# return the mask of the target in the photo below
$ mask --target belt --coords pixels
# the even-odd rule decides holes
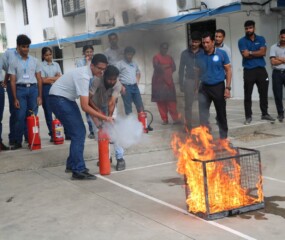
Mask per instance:
[[[30,87],[38,84],[34,83],[26,83],[28,84],[18,83],[20,84],[16,84],[16,86],[26,87]]]
[[[273,69],[273,70],[281,73],[285,73],[285,69]]]

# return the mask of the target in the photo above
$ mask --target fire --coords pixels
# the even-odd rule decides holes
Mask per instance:
[[[262,185],[262,179],[260,175],[256,182],[256,188],[252,189],[247,189],[244,185],[241,178],[241,166],[239,160],[237,150],[231,147],[229,141],[225,139],[214,140],[207,127],[201,126],[191,130],[190,134],[185,139],[174,134],[172,141],[172,147],[175,154],[178,158],[177,168],[177,172],[187,177],[187,186],[190,191],[186,201],[190,211],[194,213],[214,213],[246,206],[261,202],[263,200]],[[221,161],[211,161],[218,158]]]

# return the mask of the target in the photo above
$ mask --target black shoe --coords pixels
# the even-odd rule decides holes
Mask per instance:
[[[285,115],[278,115],[277,120],[278,118],[279,122],[283,122],[284,116]]]
[[[71,137],[69,136],[65,136],[65,140],[71,140]]]
[[[95,137],[94,133],[90,133],[88,136],[89,139],[95,139]]]
[[[53,137],[51,137],[50,140],[50,142],[54,142]]]
[[[125,161],[122,157],[121,159],[117,159],[117,161],[116,170],[119,171],[125,170],[126,166]]]
[[[150,126],[147,127],[148,131],[153,131],[153,128]]]
[[[272,121],[272,122],[276,120],[271,116],[268,114],[267,115],[263,115],[261,116],[261,120],[265,120]]]
[[[71,173],[72,171],[72,169],[70,168],[66,168],[65,171],[65,173]],[[83,171],[88,173],[89,171],[89,169],[88,168],[84,168],[86,169]]]
[[[11,150],[16,150],[22,148],[22,144],[20,143],[15,143],[15,144],[11,146]]]
[[[249,125],[251,123],[252,119],[252,117],[247,117],[249,118],[246,118],[245,122],[244,120],[244,125]]]
[[[97,178],[96,176],[85,171],[86,172],[79,172],[81,173],[75,172],[73,172],[72,176],[72,180],[96,180]]]
[[[0,151],[4,151],[9,150],[9,147],[8,147],[1,142],[0,143]]]

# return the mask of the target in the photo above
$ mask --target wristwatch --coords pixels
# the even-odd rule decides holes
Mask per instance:
[[[251,56],[252,55],[252,51],[249,51],[249,55]]]
[[[231,87],[226,87],[226,90],[227,88],[230,92],[231,91]]]

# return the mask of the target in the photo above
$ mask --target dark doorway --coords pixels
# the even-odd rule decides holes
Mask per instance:
[[[56,47],[53,47],[53,57],[56,63],[57,62],[59,64],[63,74],[64,71],[63,66],[63,53],[62,48],[61,50],[58,46],[54,46]]]
[[[187,26],[187,42],[188,44],[191,38],[191,33],[195,31],[198,31],[202,33],[208,31],[213,33],[214,34],[216,30],[216,20],[209,20],[205,21],[192,23],[188,23]]]

